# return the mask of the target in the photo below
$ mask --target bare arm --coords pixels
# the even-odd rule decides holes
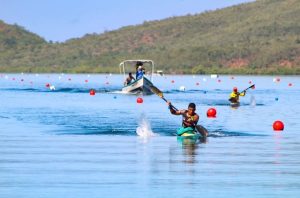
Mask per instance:
[[[168,101],[167,103],[169,107],[171,114],[176,115],[182,115],[184,113],[183,110],[176,110],[173,108],[172,107],[171,102]]]

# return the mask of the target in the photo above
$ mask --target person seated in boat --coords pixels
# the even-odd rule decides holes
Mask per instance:
[[[177,135],[181,135],[184,133],[188,132],[193,133],[195,132],[195,128],[199,120],[199,115],[194,111],[196,111],[196,107],[195,103],[190,103],[187,110],[181,110],[175,111],[177,110],[173,109],[171,104],[168,100],[167,104],[168,103],[171,114],[176,115],[182,115],[182,127],[177,130]]]
[[[246,91],[240,92],[242,93],[238,92],[238,88],[236,87],[234,87],[232,92],[231,93],[229,97],[229,101],[233,103],[239,103],[239,96],[244,96],[246,95]]]
[[[128,75],[128,76],[125,81],[124,84],[125,86],[129,84],[135,80],[134,76],[133,78],[131,71]]]

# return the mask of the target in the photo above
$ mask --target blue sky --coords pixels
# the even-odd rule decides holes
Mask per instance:
[[[246,2],[254,1],[252,0],[97,0],[9,0],[0,0],[0,19],[7,23],[11,24],[15,23],[24,27],[28,30],[37,34],[49,41],[49,40],[61,42],[71,38],[81,37],[88,33],[100,33],[111,30],[117,29],[124,26],[140,24],[146,21],[161,19],[174,16],[180,16],[190,14],[200,13],[207,10],[212,10]]]

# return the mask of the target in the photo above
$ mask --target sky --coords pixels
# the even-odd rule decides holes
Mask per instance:
[[[148,21],[164,19],[169,17],[200,13],[206,11],[218,9],[242,3],[253,1],[254,0],[0,0],[0,19],[9,24],[17,24],[32,32],[37,34],[47,40],[62,42],[72,38],[79,38],[86,34],[99,33],[106,31],[114,30],[124,26],[141,24],[145,21]]]

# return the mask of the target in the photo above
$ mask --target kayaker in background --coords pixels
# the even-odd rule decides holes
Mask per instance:
[[[195,128],[197,124],[199,119],[199,115],[195,112],[196,110],[196,106],[194,103],[190,103],[187,110],[180,110],[176,111],[176,110],[172,108],[171,102],[168,101],[167,103],[169,107],[171,114],[176,115],[182,115],[182,126],[181,128],[177,130],[177,135],[181,135],[184,133],[195,133]]]
[[[246,95],[246,91],[244,91],[240,93],[238,92],[238,88],[236,87],[234,87],[232,92],[229,97],[229,101],[233,103],[239,103],[239,96],[244,96]]]
[[[127,75],[129,75],[126,79],[124,83],[125,86],[129,84],[136,79],[133,77],[131,72]]]

